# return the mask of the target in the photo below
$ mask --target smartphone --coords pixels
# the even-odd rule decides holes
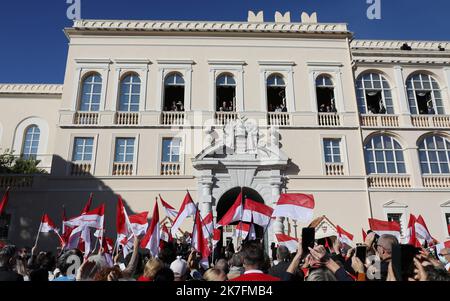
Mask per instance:
[[[305,255],[309,254],[309,250],[308,247],[314,248],[315,238],[315,228],[302,228],[302,244],[303,254]]]
[[[363,264],[365,263],[366,259],[367,250],[367,246],[363,245],[358,245],[356,248],[356,252],[355,256],[360,259]]]
[[[416,255],[419,254],[419,249],[411,245],[403,244],[393,246],[392,253],[392,263],[393,271],[395,276],[398,281],[407,281],[409,278],[414,276],[414,262],[413,260]]]

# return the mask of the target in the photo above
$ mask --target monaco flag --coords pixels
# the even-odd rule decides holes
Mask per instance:
[[[420,242],[421,244],[425,244],[426,241],[428,245],[432,245],[434,242],[434,240],[430,233],[424,220],[422,216],[420,214],[416,219],[415,223],[415,227],[416,237]]]
[[[212,240],[213,248],[215,248],[216,247],[218,242],[220,241],[222,233],[222,229],[220,228],[215,228],[213,231],[213,236]]]
[[[192,247],[201,254],[201,258],[200,263],[206,270],[209,267],[208,262],[208,258],[211,252],[208,245],[208,241],[206,237],[204,235],[203,224],[200,217],[200,213],[198,209],[197,211],[195,221],[194,229],[192,235]]]
[[[161,196],[160,194],[159,196],[160,200],[163,207],[166,213],[166,216],[173,220],[176,219],[177,215],[178,215],[178,211],[175,210],[172,206],[165,202]]]
[[[8,202],[9,194],[9,187],[8,187],[2,198],[1,202],[0,203],[0,216],[2,215],[5,209]]]
[[[277,233],[275,235],[279,245],[287,247],[290,252],[293,253],[297,252],[298,245],[298,241],[296,238],[292,237],[289,236],[282,233]]]
[[[90,208],[92,204],[93,198],[93,193],[91,193],[88,200],[83,209],[81,214],[85,214],[90,211]]]
[[[248,238],[248,240],[256,240],[256,232],[253,224],[246,223],[240,222],[236,227],[235,231],[237,236],[242,238],[242,240],[244,240]]]
[[[203,228],[202,226],[203,231],[203,235],[208,239],[212,237],[214,228],[213,221],[213,216],[212,212],[209,213],[205,216],[207,217],[202,218],[202,220]]]
[[[105,206],[103,203],[101,206],[97,208],[83,214],[77,217],[70,219],[63,224],[66,226],[72,227],[76,227],[80,226],[94,228],[99,229],[103,227],[104,221],[104,212]]]
[[[247,198],[245,201],[242,222],[252,222],[265,228],[270,222],[272,218],[273,210],[272,208],[263,204]]]
[[[348,232],[347,232],[342,228],[339,226],[336,227],[336,228],[338,236],[338,240],[343,244],[345,244],[351,247],[353,246],[353,238],[354,236]]]
[[[155,257],[158,255],[160,239],[160,234],[159,213],[158,204],[156,201],[155,204],[152,217],[150,226],[147,231],[141,242],[141,247],[149,250],[151,255]]]
[[[416,218],[414,215],[410,214],[410,217],[406,233],[404,240],[404,243],[412,245],[418,247],[420,247],[420,243],[417,239],[416,236],[416,232],[415,228]]]
[[[136,236],[140,236],[145,234],[147,230],[148,226],[147,218],[148,214],[148,212],[144,212],[129,216],[129,220],[133,234]]]
[[[243,215],[242,196],[242,191],[238,196],[234,203],[226,213],[217,224],[219,225],[217,226],[225,226],[237,221],[241,221],[241,219]]]
[[[58,233],[58,230],[53,222],[47,214],[45,214],[42,216],[39,233],[46,233],[53,232]]]
[[[173,239],[170,233],[165,224],[161,226],[161,230],[160,239],[163,241],[167,242],[171,242]]]
[[[389,234],[395,236],[400,242],[400,235],[401,229],[400,224],[394,221],[388,222],[390,221],[383,221],[369,218],[369,223],[370,229],[380,236],[385,234]]]
[[[179,212],[174,221],[172,226],[171,231],[172,236],[176,236],[176,234],[181,225],[187,217],[191,216],[195,216],[197,209],[197,208],[193,201],[189,192],[188,191],[184,199]]]
[[[281,194],[281,195],[274,209],[272,216],[275,217],[286,217],[291,218],[298,221],[301,221],[306,223],[310,222],[313,216],[313,210],[315,206],[314,198],[312,195],[302,194]]]

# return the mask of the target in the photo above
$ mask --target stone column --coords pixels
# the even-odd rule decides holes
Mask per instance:
[[[202,216],[204,217],[212,211],[212,178],[207,177],[203,177],[199,182],[200,190],[200,201],[199,208]]]
[[[273,223],[271,227],[270,226],[267,232],[269,247],[272,242],[276,241],[275,234],[278,233],[284,233],[284,218],[280,217],[277,217],[275,221]],[[270,183],[271,187],[271,201],[272,207],[274,207],[278,200],[280,196],[281,188],[281,181],[277,180]]]

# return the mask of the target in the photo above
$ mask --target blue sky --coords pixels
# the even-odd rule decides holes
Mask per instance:
[[[312,12],[317,10],[319,22],[344,22],[349,24],[351,31],[355,33],[356,38],[378,39],[423,40],[450,40],[450,19],[448,15],[450,8],[450,0],[380,0],[382,5],[382,20],[369,20],[366,15],[368,5],[365,0],[194,0],[190,1],[184,0],[81,0],[81,17],[85,19],[131,19],[176,20],[210,20],[245,21],[249,10],[264,10],[266,21],[272,21],[276,9],[282,12],[290,11],[292,20],[299,21],[301,11]],[[63,83],[67,49],[67,40],[61,30],[73,23],[66,18],[67,0],[1,0],[0,8],[0,83]]]

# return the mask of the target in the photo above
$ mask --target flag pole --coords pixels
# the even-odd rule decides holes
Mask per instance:
[[[238,239],[238,244],[240,245],[236,247],[238,247],[242,244],[242,240],[241,235],[242,228],[243,210],[244,196],[243,192],[243,188],[241,185],[241,193],[240,191],[241,197],[241,205],[240,203],[241,209],[241,217],[240,219],[241,227],[239,227],[239,222],[238,224],[239,229]]]
[[[41,220],[38,232],[36,238],[34,246],[35,248],[37,245],[38,241],[42,227],[42,217]]]
[[[198,202],[196,205],[194,202],[194,204],[196,208],[196,214],[195,212],[193,227],[192,232],[191,247],[192,249],[192,245],[194,238],[194,232],[196,225],[197,220],[198,208]]]

